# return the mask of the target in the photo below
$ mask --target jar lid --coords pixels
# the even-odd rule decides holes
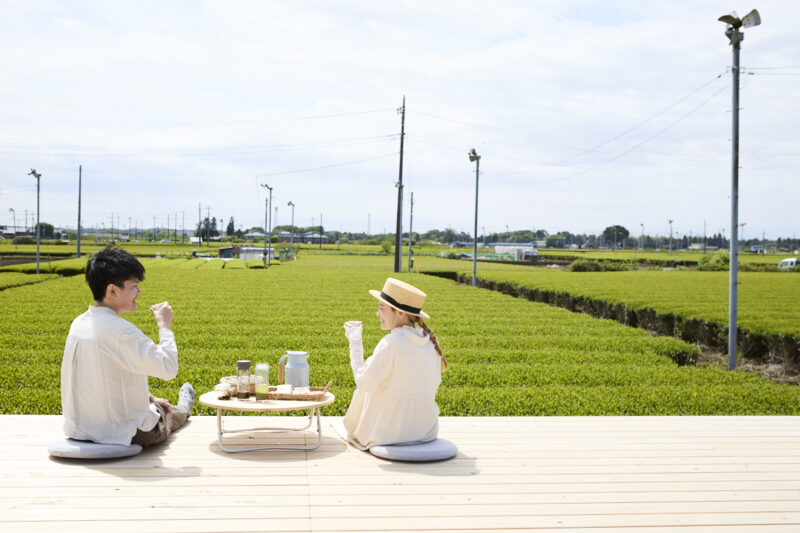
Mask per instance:
[[[238,360],[237,363],[237,370],[249,370],[251,365],[250,361],[248,360]]]

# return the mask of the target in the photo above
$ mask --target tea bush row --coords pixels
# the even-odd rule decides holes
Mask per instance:
[[[533,289],[553,291],[602,300],[614,304],[620,303],[634,310],[651,309],[660,312],[727,325],[729,280],[728,272],[670,271],[574,272],[523,266],[488,263],[478,263],[478,278],[515,284]],[[738,325],[753,332],[765,334],[783,334],[800,336],[800,322],[798,310],[800,299],[800,277],[791,274],[762,272],[744,272],[739,274],[738,303]],[[430,258],[420,259],[420,270],[456,271],[471,277],[471,267],[461,262]]]
[[[0,290],[2,290],[18,286],[38,283],[50,279],[58,278],[59,276],[55,274],[41,274],[39,275],[22,273],[18,272],[9,271],[5,272],[0,272]]]
[[[151,380],[151,391],[174,402],[181,382],[192,381],[199,395],[211,389],[221,376],[234,374],[237,359],[270,363],[271,383],[276,381],[278,359],[287,349],[308,351],[311,385],[323,385],[332,379],[336,402],[324,410],[329,415],[345,413],[354,389],[342,324],[351,319],[363,321],[365,353],[369,354],[383,335],[376,318],[377,302],[367,291],[381,288],[387,275],[407,280],[429,294],[424,307],[452,368],[444,374],[437,399],[443,415],[477,415],[798,414],[800,407],[798,388],[772,383],[752,374],[709,368],[680,367],[672,361],[678,355],[696,355],[696,347],[671,338],[654,338],[646,332],[556,308],[456,284],[449,280],[420,274],[392,274],[392,257],[309,255],[274,269],[185,268],[189,261],[143,260],[147,269],[138,311],[124,316],[155,339],[157,331],[148,306],[167,299],[176,313],[173,326],[179,348],[180,372],[175,381]],[[4,327],[0,334],[0,413],[60,413],[60,362],[69,323],[91,303],[91,296],[81,276],[0,291]],[[212,410],[197,405],[194,413],[213,414]]]

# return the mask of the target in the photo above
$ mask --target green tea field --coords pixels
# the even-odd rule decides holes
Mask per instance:
[[[690,364],[699,354],[695,346],[670,338],[650,336],[646,331],[489,291],[459,285],[445,278],[412,273],[399,275],[427,292],[426,312],[451,365],[436,396],[443,415],[647,415],[800,414],[800,388],[773,383],[753,374]],[[223,268],[223,261],[144,259],[147,272],[137,312],[124,316],[152,336],[157,334],[148,306],[167,299],[176,311],[173,326],[179,347],[180,371],[176,382],[151,381],[152,393],[176,401],[179,383],[190,380],[200,393],[210,390],[221,376],[234,374],[236,359],[268,362],[274,384],[279,356],[289,349],[308,351],[312,385],[323,385],[331,378],[337,402],[325,410],[330,414],[344,414],[354,388],[342,325],[348,319],[363,320],[365,350],[368,354],[383,335],[374,314],[378,305],[366,290],[380,287],[391,271],[391,257],[311,255],[267,269]],[[0,291],[3,326],[0,336],[0,413],[56,414],[60,412],[59,377],[63,345],[71,320],[90,306],[91,298],[82,276],[56,278]],[[197,413],[212,414],[209,410],[195,406]]]

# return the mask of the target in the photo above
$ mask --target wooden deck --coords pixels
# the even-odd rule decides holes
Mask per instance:
[[[330,429],[335,417],[323,418],[324,445],[312,452],[268,451],[226,454],[217,447],[214,417],[195,417],[164,445],[147,450],[133,458],[98,463],[49,459],[47,444],[62,434],[60,416],[0,416],[3,433],[0,449],[0,532],[79,532],[308,531],[517,531],[604,532],[611,531],[800,532],[800,419],[793,417],[662,417],[442,418],[440,436],[456,443],[460,452],[454,460],[429,464],[391,464],[348,446]],[[249,445],[265,439],[244,433],[238,439]],[[231,427],[242,422],[239,418],[230,420]],[[302,434],[286,440],[306,438]]]

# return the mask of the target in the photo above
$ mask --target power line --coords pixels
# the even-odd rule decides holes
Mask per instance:
[[[52,155],[53,151],[62,151],[67,154],[75,155],[92,156],[126,157],[134,154],[151,153],[155,155],[219,155],[260,153],[292,151],[314,148],[363,144],[394,140],[398,135],[393,133],[349,139],[290,144],[283,144],[275,146],[253,147],[241,147],[176,150],[166,150],[154,147],[132,147],[128,149],[122,147],[98,146],[60,145],[26,145],[19,143],[0,143],[0,147],[29,147],[33,149],[48,150],[45,152],[17,151],[0,150],[0,153],[18,155]]]
[[[355,164],[362,162],[380,159],[388,157],[393,157],[397,155],[397,152],[388,154],[355,160],[348,161],[330,165],[285,171],[255,175],[260,178],[280,175],[300,173],[305,172],[337,167]]]
[[[619,159],[657,137],[671,128],[695,112],[727,88],[729,84],[727,84],[696,106],[680,117],[652,135],[635,145],[611,158],[592,166],[562,177],[532,182],[525,182],[531,184],[539,184],[548,183],[570,179],[589,172],[608,164]]]

